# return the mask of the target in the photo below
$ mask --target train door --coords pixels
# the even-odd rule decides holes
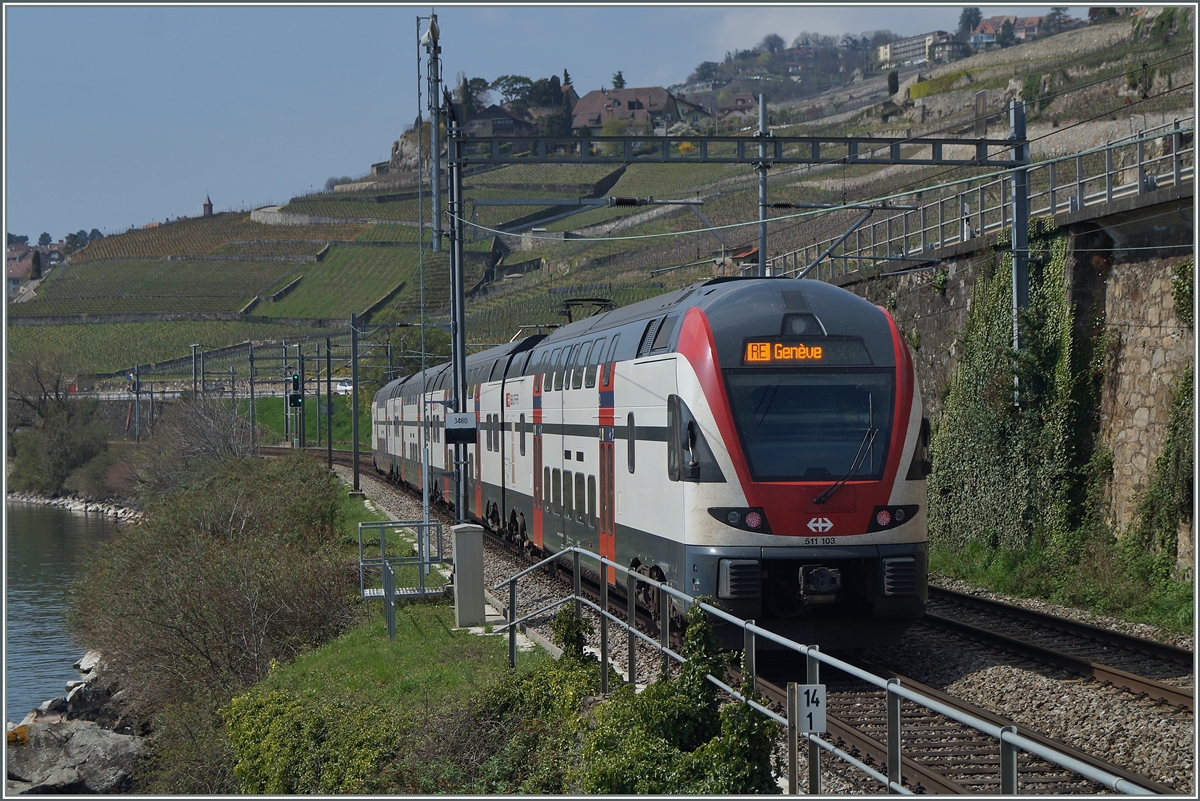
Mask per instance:
[[[597,382],[599,389],[599,496],[598,534],[600,555],[615,561],[615,514],[614,459],[615,426],[614,399],[615,365],[610,356],[606,359],[602,357]],[[604,573],[610,583],[616,584],[616,568],[608,567]],[[609,354],[615,349],[615,340],[610,347]]]
[[[545,416],[551,421],[548,427],[556,436],[551,436],[548,443],[553,447],[546,461],[550,467],[551,495],[551,527],[547,534],[548,546],[557,551],[564,547],[569,526],[569,521],[573,508],[571,466],[564,461],[564,451],[568,446],[564,402],[567,393],[569,373],[575,346],[565,347],[553,374],[553,391],[543,400]]]
[[[675,561],[669,540],[682,541],[682,490],[679,483],[667,481],[667,398],[677,391],[675,356],[668,355],[637,360],[620,366],[614,408],[618,435],[614,450],[617,464],[614,469],[617,532],[629,532],[616,538],[616,561],[627,564],[636,556],[643,564],[670,563]]]
[[[503,519],[507,524],[515,509],[522,518],[526,504],[523,499],[532,494],[533,484],[525,476],[530,475],[527,423],[528,419],[528,389],[532,384],[531,377],[518,377],[506,380],[503,387],[502,406],[502,447],[504,484],[501,508]]]
[[[497,379],[482,385],[479,392],[480,402],[480,445],[477,449],[477,459],[479,480],[477,484],[477,514],[486,519],[496,529],[503,519],[500,504],[505,477],[504,452],[502,440],[502,383]]]

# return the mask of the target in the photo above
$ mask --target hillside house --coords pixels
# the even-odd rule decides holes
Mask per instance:
[[[640,124],[648,132],[661,136],[681,118],[675,97],[662,87],[641,87],[637,88],[593,90],[580,98],[574,109],[572,124],[574,134],[588,136],[601,135],[604,123],[611,119]]]
[[[939,30],[899,40],[882,45],[877,48],[876,57],[880,65],[885,68],[906,64],[920,64],[929,61],[933,56],[934,46],[940,44],[947,45],[955,40],[953,34]]]
[[[466,126],[467,137],[516,136],[535,136],[539,133],[537,124],[514,114],[502,106],[493,104],[468,120]]]
[[[718,112],[722,120],[726,118],[732,113],[737,112],[742,112],[737,116],[744,116],[755,111],[757,104],[755,96],[748,92],[740,92],[730,96],[726,102],[719,104]]]
[[[34,251],[23,245],[18,246],[9,246],[6,261],[6,291],[10,301],[21,287],[29,278],[32,272]]]
[[[1019,17],[1008,15],[992,17],[983,20],[972,32],[969,39],[971,46],[977,49],[995,46],[997,37],[1002,29],[1005,22],[1011,23],[1014,40],[1022,42],[1031,40],[1040,35],[1045,16]]]
[[[695,130],[700,131],[711,128],[715,125],[716,116],[699,104],[677,97],[676,102],[681,121],[685,122]]]

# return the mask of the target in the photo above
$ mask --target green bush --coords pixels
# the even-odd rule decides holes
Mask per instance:
[[[397,710],[356,706],[337,701],[325,701],[315,696],[301,697],[282,691],[273,691],[263,695],[251,694],[234,698],[222,713],[228,729],[230,744],[239,757],[233,770],[243,793],[265,794],[358,794],[380,790],[375,781],[385,761],[391,756],[402,733],[401,718]]]

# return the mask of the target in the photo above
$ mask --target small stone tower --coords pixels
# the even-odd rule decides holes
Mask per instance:
[[[203,205],[203,217],[209,217],[213,216],[213,205],[207,193],[205,201]]]

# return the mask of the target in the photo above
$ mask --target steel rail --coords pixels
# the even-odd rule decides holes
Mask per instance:
[[[940,587],[930,586],[928,592],[931,599],[940,598],[952,602],[966,604],[1001,613],[1035,620],[1082,637],[1109,641],[1125,647],[1184,665],[1192,666],[1194,662],[1193,651],[1176,646],[1077,621],[1059,617],[1043,612]]]
[[[1189,688],[1177,687],[1144,677],[1110,666],[1082,659],[980,627],[927,612],[923,617],[922,621],[1013,651],[1068,670],[1079,675],[1088,676],[1136,694],[1148,697],[1194,711],[1194,692]]]
[[[1177,789],[1119,767],[1032,730],[1014,723],[993,712],[982,708],[877,665],[850,657],[843,657],[846,661],[883,678],[899,678],[903,685],[922,694],[1000,727],[1013,726],[1017,728],[1020,735],[1046,748],[1066,754],[1076,760],[1158,794],[1178,794]]]

